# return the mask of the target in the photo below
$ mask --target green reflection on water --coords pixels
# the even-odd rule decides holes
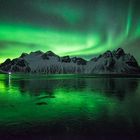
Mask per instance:
[[[0,83],[0,109],[1,107],[0,117],[1,123],[12,121],[36,121],[48,121],[56,119],[61,119],[69,116],[73,117],[77,119],[82,115],[87,115],[85,116],[89,119],[96,119],[102,110],[103,108],[107,108],[110,112],[115,106],[118,101],[114,99],[107,97],[100,93],[96,92],[92,92],[87,89],[82,91],[65,89],[65,87],[61,87],[57,89],[54,89],[53,95],[54,93],[55,98],[41,98],[39,97],[44,97],[46,95],[46,91],[41,92],[41,95],[37,96],[33,96],[27,93],[30,91],[26,91],[24,95],[21,93],[18,87],[12,86],[11,80],[9,84],[9,77],[5,76],[6,80],[7,78],[7,84],[5,80],[1,80]],[[46,102],[46,105],[37,105],[38,102]],[[2,74],[1,79],[4,78]]]
[[[63,123],[67,126],[68,125],[78,125],[90,123],[97,123],[94,127],[101,124],[104,130],[105,125],[113,124],[118,125],[123,125],[124,122],[127,127],[132,127],[136,118],[139,125],[140,123],[140,114],[136,109],[139,104],[140,106],[139,99],[140,99],[139,92],[139,79],[127,78],[129,79],[113,78],[114,79],[106,78],[98,78],[94,77],[90,78],[75,78],[76,76],[69,75],[67,78],[62,76],[56,76],[48,77],[50,76],[24,75],[11,75],[11,78],[7,75],[0,75],[0,126],[9,127],[16,127],[22,125],[30,127],[38,124],[51,126],[58,122]]]

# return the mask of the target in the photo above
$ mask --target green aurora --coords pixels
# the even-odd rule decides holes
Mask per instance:
[[[0,0],[0,63],[4,61],[5,59],[18,57],[22,52],[28,52],[39,50],[45,51],[52,50],[57,54],[61,56],[66,55],[75,56],[79,56],[88,59],[95,56],[100,54],[107,50],[111,50],[115,49],[119,47],[123,47],[126,51],[132,53],[138,60],[140,62],[139,50],[140,38],[140,2],[137,0],[103,0],[105,1],[99,0],[98,1],[92,0],[76,0],[78,1],[70,0],[27,0],[20,2],[20,4],[18,0]]]

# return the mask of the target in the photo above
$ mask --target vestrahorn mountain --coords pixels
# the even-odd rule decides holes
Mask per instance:
[[[18,58],[16,58],[12,60],[8,59],[3,63],[0,66],[0,71],[8,73],[9,72],[16,73],[20,72],[21,73],[42,73],[53,74],[70,73],[77,74],[75,73],[86,74],[136,74],[140,73],[140,68],[136,60],[132,55],[128,54],[126,54],[122,48],[118,48],[117,50],[111,51],[107,51],[103,54],[102,54],[97,57],[95,57],[88,61],[84,60],[83,58],[75,57],[70,58],[69,56],[60,57],[51,51],[49,51],[45,53],[41,51],[31,52],[30,54],[24,53]]]

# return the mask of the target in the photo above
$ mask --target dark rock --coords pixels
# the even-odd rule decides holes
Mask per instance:
[[[0,65],[0,69],[4,71],[10,71],[11,67],[11,60],[9,59],[8,58],[5,62]]]
[[[38,55],[43,54],[43,52],[39,50],[34,52],[34,53]]]
[[[18,59],[19,58],[16,58],[12,60],[11,63],[13,65],[17,63]]]
[[[73,61],[71,62],[76,63],[77,61],[77,57],[74,57],[70,59]]]
[[[59,61],[59,56],[52,52],[53,51],[49,51],[47,52],[41,55],[43,56],[41,56],[44,60],[46,60],[44,59],[49,60],[49,57],[54,57],[58,58]]]
[[[77,63],[77,65],[86,65],[87,63],[87,61],[81,58],[74,57],[71,59],[73,63]]]
[[[49,60],[48,54],[46,53],[45,53],[41,56],[44,60],[46,60],[44,59]]]
[[[27,53],[22,53],[20,57],[21,58],[22,58],[28,55]]]
[[[81,58],[78,58],[77,63],[79,65],[86,65],[87,63],[87,61]]]
[[[63,56],[65,57],[61,57],[61,61],[66,63],[70,63],[71,62],[71,58],[68,56]]]
[[[113,56],[111,51],[106,51],[102,56],[105,58],[112,57]]]
[[[108,60],[107,58],[106,68],[109,70],[113,70],[114,69],[115,61],[111,56]]]
[[[31,70],[27,63],[24,59],[18,58],[14,59],[12,61],[9,59],[6,60],[0,67],[1,70],[5,71],[9,72],[7,71],[16,72],[30,72]]]
[[[125,55],[125,53],[123,49],[122,48],[118,48],[115,52],[115,55],[117,59],[120,58],[120,57]]]
[[[11,70],[11,65],[7,65],[2,67],[1,65],[0,68],[1,70],[6,71],[7,71],[7,72]]]
[[[56,56],[54,57],[59,56],[57,55],[51,51],[49,51],[45,53],[47,56]]]
[[[43,52],[39,50],[38,51],[32,52],[29,54],[39,55],[43,54]]]
[[[136,60],[132,55],[131,58],[125,62],[130,66],[134,67],[138,67],[138,64]]]
[[[16,65],[14,65],[11,70],[11,72],[20,72],[20,68]]]
[[[17,65],[21,67],[25,67],[26,65],[26,63],[24,59],[19,59],[16,64]]]
[[[11,60],[10,59],[6,59],[6,61],[0,65],[3,66],[1,67],[11,64]]]
[[[95,57],[90,60],[91,61],[97,62],[95,61],[99,60]]]

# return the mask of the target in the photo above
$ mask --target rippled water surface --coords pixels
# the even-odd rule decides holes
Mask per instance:
[[[83,75],[13,75],[8,75],[0,74],[0,137],[18,137],[41,138],[45,138],[49,136],[85,136],[83,137],[90,136],[123,136],[138,136],[140,128],[140,78],[126,77],[113,77],[105,76]]]

